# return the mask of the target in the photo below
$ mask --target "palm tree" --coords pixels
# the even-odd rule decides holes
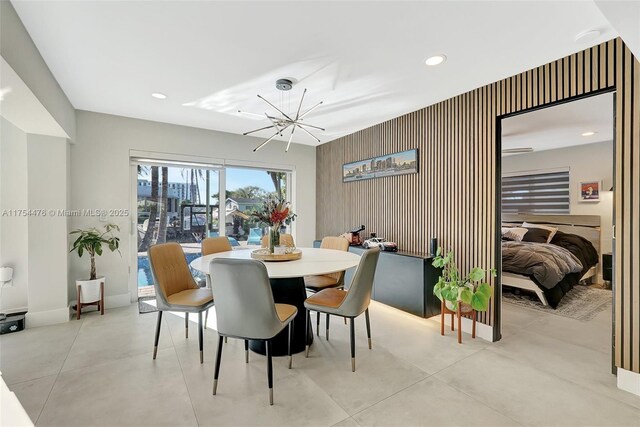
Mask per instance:
[[[162,190],[161,194],[162,196],[160,204],[160,220],[159,224],[158,231],[157,243],[164,243],[166,240],[167,227],[168,211],[168,167],[162,167]]]
[[[281,200],[284,199],[283,189],[282,185],[286,178],[286,173],[284,172],[267,171],[267,173],[271,178],[274,185],[277,198]]]
[[[149,216],[147,229],[138,249],[138,252],[143,252],[147,251],[152,242],[158,210],[158,193],[159,181],[158,166],[151,166],[151,191],[150,216]]]

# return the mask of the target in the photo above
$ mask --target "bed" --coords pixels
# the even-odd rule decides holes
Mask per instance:
[[[591,281],[597,272],[596,266],[600,256],[600,217],[591,215],[547,215],[503,214],[502,222],[504,227],[517,227],[526,222],[534,225],[558,228],[557,232],[548,243],[515,242],[503,239],[502,246],[503,252],[502,285],[535,292],[542,304],[555,308],[565,294],[581,281]]]

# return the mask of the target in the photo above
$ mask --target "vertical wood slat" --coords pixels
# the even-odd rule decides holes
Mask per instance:
[[[615,278],[617,290],[615,299],[616,321],[615,357],[617,366],[636,372],[640,372],[640,187],[640,66],[619,38],[420,110],[317,147],[317,237],[339,233],[364,222],[369,230],[396,241],[402,249],[426,253],[430,237],[437,237],[441,245],[452,249],[459,255],[461,267],[496,265],[495,219],[496,177],[495,155],[496,117],[608,88],[616,88],[616,260]],[[342,163],[419,147],[419,174],[342,184]],[[481,322],[492,325],[495,319],[495,299],[487,312],[478,317]]]

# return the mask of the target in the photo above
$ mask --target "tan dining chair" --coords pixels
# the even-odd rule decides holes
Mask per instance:
[[[290,234],[282,233],[280,236],[280,245],[283,245],[289,247],[295,247],[293,236]],[[261,246],[264,248],[268,246],[268,242],[269,236],[268,234],[261,238]]]
[[[245,362],[248,362],[248,340],[256,340],[265,341],[266,347],[268,384],[270,406],[273,404],[272,339],[288,326],[288,344],[289,370],[292,366],[291,344],[293,331],[293,321],[298,309],[292,305],[275,303],[267,271],[263,263],[255,260],[225,259],[213,259],[210,264],[209,270],[217,303],[216,308],[217,329],[219,335],[212,394],[216,396],[224,337],[231,337],[245,340]]]
[[[158,314],[154,346],[153,359],[156,357],[163,311],[185,312],[185,335],[188,339],[188,313],[198,313],[199,327],[199,339],[200,363],[203,363],[203,331],[202,312],[213,306],[214,301],[211,289],[198,287],[191,273],[181,246],[176,242],[152,245],[148,252],[151,269],[156,295]]]
[[[355,318],[364,312],[365,316],[369,350],[371,346],[371,332],[368,306],[369,307],[375,273],[380,251],[379,247],[364,251],[351,283],[348,291],[341,289],[333,288],[325,289],[307,298],[305,302],[306,314],[306,320],[305,343],[307,343],[304,356],[308,358],[309,350],[308,338],[310,326],[310,310],[343,317],[350,319],[350,337],[352,372],[355,372]]]
[[[338,272],[324,275],[308,276],[304,276],[305,285],[306,289],[314,293],[318,292],[324,289],[333,288],[344,288],[344,271]],[[328,236],[323,238],[320,247],[322,249],[330,249],[344,251],[348,251],[349,247],[349,241],[343,237]],[[329,331],[330,315],[326,315],[326,327],[325,338],[329,340]],[[320,312],[317,312],[316,318],[317,322],[317,334],[320,335]]]
[[[220,236],[218,237],[214,237],[203,239],[201,243],[201,252],[203,256],[210,255],[216,253],[229,251],[233,250],[228,238],[224,236]],[[208,321],[209,313],[208,309],[205,314],[204,329],[206,329]],[[211,289],[211,284],[210,277],[208,274],[206,277],[206,287]]]

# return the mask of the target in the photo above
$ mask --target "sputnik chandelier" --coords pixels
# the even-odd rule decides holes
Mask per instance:
[[[290,129],[289,137],[285,152],[289,150],[295,130],[299,129],[320,143],[320,140],[307,129],[314,129],[322,131],[326,129],[305,123],[302,121],[310,112],[314,110],[324,102],[322,100],[306,111],[301,114],[302,106],[307,89],[304,89],[295,117],[290,116],[284,112],[283,103],[281,97],[281,108],[279,108],[259,94],[257,96],[267,104],[279,113],[279,117],[264,112],[264,116],[271,122],[271,126],[262,127],[242,134],[246,136],[250,134],[269,129],[274,129],[275,133],[254,149],[254,152],[265,146],[265,145],[278,136],[283,137],[285,132]],[[288,79],[278,79],[276,82],[276,88],[283,92],[291,90],[293,86],[293,82]],[[239,113],[263,117],[262,115],[238,110]]]

